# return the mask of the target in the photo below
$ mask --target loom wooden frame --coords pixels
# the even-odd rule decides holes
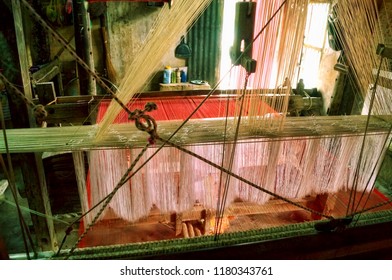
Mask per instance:
[[[95,140],[95,133],[97,129],[97,125],[40,128],[12,129],[6,130],[8,146],[8,152],[13,153],[38,152],[67,152],[71,151],[116,148],[136,148],[146,146],[148,134],[139,130],[131,123],[126,124],[115,124],[110,127],[110,132],[99,141]],[[316,137],[329,137],[357,135],[364,135],[367,116],[357,115],[353,116],[294,117],[287,118],[280,131],[273,125],[271,129],[266,125],[263,129],[255,130],[249,129],[245,121],[241,127],[239,140],[254,139],[265,141],[287,140],[293,138]],[[171,141],[179,145],[203,144],[221,142],[225,140],[224,130],[219,130],[219,127],[223,127],[225,119],[216,119],[190,120],[185,127],[174,136]],[[367,133],[375,134],[379,133],[383,134],[389,133],[392,125],[392,116],[371,116]],[[159,121],[158,126],[158,133],[162,139],[168,138],[176,128],[180,125],[183,121]],[[5,143],[0,142],[0,153],[7,153]],[[188,131],[192,131],[191,136]]]

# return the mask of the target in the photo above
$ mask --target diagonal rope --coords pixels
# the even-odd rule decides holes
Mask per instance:
[[[370,210],[364,210],[367,208],[365,208],[370,199],[370,197],[375,187],[375,183],[374,183],[371,188],[369,192],[362,208],[362,210],[358,211],[359,206],[361,201],[365,195],[365,188],[358,203],[354,213],[353,212],[353,216],[358,215],[354,225],[358,222],[359,219],[361,214]],[[391,125],[388,135],[385,140],[384,147],[388,147],[391,145],[392,141],[392,137],[390,137],[391,135],[392,127]],[[378,158],[378,163],[376,163],[374,168],[373,169],[372,175],[374,174],[376,167],[378,164],[381,159],[382,161],[381,154]],[[370,182],[372,176],[370,176],[370,177],[367,184],[369,184],[369,180]],[[381,207],[382,206],[388,204],[388,201],[386,204],[382,203]],[[375,208],[377,208],[381,206],[377,206],[379,204],[376,204],[376,206]],[[388,138],[389,136],[389,140],[388,142]],[[378,170],[379,171],[381,168]]]
[[[355,203],[356,193],[358,186],[358,185],[360,166],[361,165],[365,147],[370,120],[371,115],[371,111],[373,107],[379,78],[383,61],[384,57],[382,55],[381,57],[375,80],[374,85],[372,89],[372,93],[369,106],[369,110],[367,116],[364,134],[359,157],[356,168],[355,172],[354,177],[353,187],[350,193],[349,202],[348,202],[346,215],[349,215],[350,209],[350,205],[352,202],[351,211],[351,215],[355,210]]]
[[[247,72],[244,83],[244,91],[240,97],[241,102],[240,105],[239,114],[235,131],[234,142],[231,144],[233,148],[232,148],[230,157],[229,162],[228,170],[232,170],[236,148],[236,144],[238,140],[239,131],[242,114],[244,103],[246,90],[250,73]],[[217,217],[215,223],[215,239],[217,239],[222,226],[224,210],[226,205],[228,192],[231,176],[226,176],[226,180],[225,185],[223,191],[223,198],[220,204],[218,200]],[[271,17],[267,21],[258,33],[249,44],[245,46],[244,50],[239,57],[236,62],[238,62],[247,51],[251,48],[253,44],[261,35],[284,6],[288,0],[284,0]],[[233,67],[236,63],[231,66],[230,72]]]
[[[228,120],[229,110],[229,97],[227,97],[226,104],[226,116],[224,126],[224,139],[222,145],[222,153],[221,166],[225,165],[224,164],[225,159],[226,155],[226,148],[225,150],[227,139]],[[220,217],[220,214],[218,209],[220,209],[220,205],[222,204],[221,200],[222,192],[222,185],[223,177],[224,173],[222,172],[220,173],[219,184],[218,192],[217,196],[216,217]],[[218,221],[216,218],[215,223],[215,227],[213,228],[217,229],[218,227]]]
[[[356,215],[360,215],[362,214],[378,208],[385,206],[389,204],[392,205],[392,199],[389,199],[389,200],[382,202],[379,203],[367,208],[365,208],[361,210],[354,213],[353,214],[352,216]],[[358,221],[357,219],[356,223]]]
[[[240,96],[241,104],[240,102],[239,115],[237,121],[234,138],[232,144],[230,144],[232,147],[229,162],[228,170],[232,171],[234,161],[235,153],[239,135],[240,126],[243,110],[245,99],[245,94],[250,73],[247,73],[245,78],[244,89],[242,95]],[[224,212],[226,207],[227,199],[230,183],[231,176],[226,176],[226,179],[223,193],[223,197],[222,202],[220,206],[217,210],[218,213],[215,228],[215,238],[217,241],[218,235],[221,230],[223,219]]]
[[[22,210],[35,215],[45,218],[50,219],[54,221],[68,225],[70,224],[70,223],[64,220],[57,218],[56,217],[52,215],[48,215],[38,211],[36,211],[27,207],[25,207],[21,205],[18,206],[17,204],[9,200],[4,198],[0,198],[0,201],[2,201],[16,208],[18,207]],[[2,164],[1,164],[2,166],[4,165]]]

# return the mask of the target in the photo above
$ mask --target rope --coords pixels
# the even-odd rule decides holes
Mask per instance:
[[[226,115],[224,128],[224,138],[222,152],[221,166],[223,166],[225,157],[226,157],[226,150],[223,148],[226,146],[227,136],[228,121],[229,107],[229,103],[227,98],[226,105]],[[222,188],[223,172],[220,173],[219,183],[217,204],[216,209],[217,209],[216,216],[216,217],[220,217],[220,214],[218,209],[220,209],[220,204],[221,206],[220,200],[222,189],[221,191]],[[217,223],[218,221],[216,219],[215,228],[216,230],[217,228]]]
[[[41,217],[50,219],[64,224],[69,225],[70,223],[65,221],[61,219],[56,218],[56,217],[39,212],[31,209],[27,207],[25,207],[21,205],[18,206],[17,204],[4,198],[2,200],[0,197],[0,201],[2,201],[8,204],[17,208],[18,207],[22,210],[27,212]]]
[[[356,219],[355,224],[357,223],[359,219],[361,214],[365,208],[370,198],[370,196],[373,191],[375,187],[374,183],[368,195],[363,207],[363,210],[359,211],[358,210],[361,201],[365,194],[365,193],[366,188],[363,192],[353,215],[359,214],[357,220]],[[385,140],[384,147],[388,147],[391,145],[392,141],[392,137],[388,140],[388,136]],[[373,170],[372,175],[374,174],[376,167],[379,164],[376,164]],[[392,127],[391,125],[390,130],[388,135],[391,135]],[[378,162],[382,159],[380,154],[380,156],[378,158]],[[368,185],[371,178],[371,176],[368,181]],[[379,204],[375,205],[377,206],[376,208],[380,207],[376,205],[378,205]],[[388,204],[387,202],[385,205]],[[384,203],[381,204],[384,205]],[[386,142],[390,142],[388,143]]]
[[[150,116],[145,114],[145,112],[150,112],[157,109],[157,105],[156,104],[152,102],[148,102],[145,106],[144,110],[141,110],[137,109],[134,111],[129,115],[129,119],[135,121],[135,125],[139,130],[144,131],[150,134],[151,137],[148,140],[151,145],[155,144],[155,140],[157,135],[157,125],[155,120]]]
[[[347,207],[347,211],[346,215],[348,215],[351,202],[352,200],[352,205],[351,210],[352,214],[354,212],[355,204],[355,200],[358,181],[360,164],[362,163],[362,160],[367,134],[368,129],[371,115],[371,111],[374,103],[376,92],[377,86],[384,57],[382,55],[379,65],[373,88],[372,89],[372,93],[369,106],[369,112],[368,112],[362,144],[358,161],[354,177],[354,181],[353,183],[354,187],[350,193],[350,196],[349,201]]]
[[[238,119],[235,132],[234,140],[234,144],[229,162],[229,170],[233,169],[232,168],[235,151],[236,143],[238,139],[239,130],[244,102],[245,96],[245,91],[247,87],[249,77],[251,73],[247,72],[244,83],[244,91],[240,97],[241,101]],[[215,239],[217,239],[218,234],[220,231],[222,224],[222,219],[226,203],[229,185],[231,176],[227,176],[226,179],[225,185],[223,193],[222,203],[219,208],[219,202],[218,200],[217,215],[218,219],[216,220],[215,227]],[[267,21],[258,33],[248,45],[246,46],[237,59],[232,65],[231,69],[240,61],[247,51],[251,48],[253,44],[257,39],[264,31],[272,21],[277,15],[286,3],[288,1],[286,0],[281,3],[281,4],[271,17]],[[225,125],[227,126],[227,122]],[[222,179],[222,175],[220,178]],[[223,164],[223,158],[222,161]]]
[[[237,122],[236,127],[234,138],[233,148],[231,152],[229,163],[229,167],[228,170],[232,170],[234,159],[235,154],[236,144],[238,141],[239,132],[242,115],[243,107],[244,106],[245,94],[249,77],[251,73],[248,72],[246,75],[244,85],[244,90],[241,96],[240,97],[241,101],[240,105],[239,114]],[[218,210],[217,209],[218,216],[217,214],[218,220],[216,221],[215,232],[215,236],[216,240],[217,238],[222,226],[222,220],[224,212],[225,207],[226,205],[228,192],[230,181],[231,176],[227,176],[226,179],[223,195],[223,200],[222,204]]]
[[[388,200],[384,202],[381,202],[377,204],[376,204],[373,206],[366,208],[363,209],[352,214],[352,216],[356,215],[360,215],[364,213],[375,209],[386,205],[388,204],[392,204],[392,199]],[[357,222],[359,220],[359,216],[358,218]]]

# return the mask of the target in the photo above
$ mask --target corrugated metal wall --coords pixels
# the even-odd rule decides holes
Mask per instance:
[[[192,50],[192,55],[188,61],[188,80],[207,80],[211,86],[214,86],[219,79],[219,68],[221,53],[221,41],[222,25],[224,0],[214,0],[189,31],[187,35],[187,42]]]

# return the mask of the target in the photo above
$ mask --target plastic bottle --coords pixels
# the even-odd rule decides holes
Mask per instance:
[[[166,66],[163,73],[163,84],[170,84],[171,82],[171,76],[172,70],[170,66]]]
[[[172,70],[171,77],[171,83],[176,83],[176,71],[174,70]]]
[[[180,69],[177,69],[176,74],[176,81],[177,83],[181,83],[181,74]]]
[[[184,70],[181,70],[181,82],[184,83],[188,80],[187,79],[186,74]]]

